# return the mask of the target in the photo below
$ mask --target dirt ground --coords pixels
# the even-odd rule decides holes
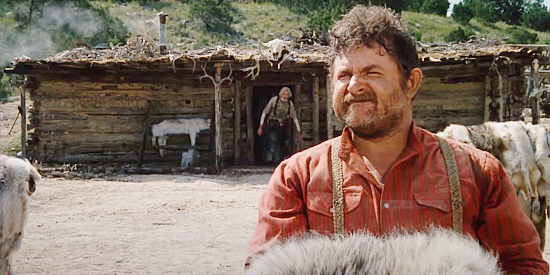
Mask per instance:
[[[115,181],[93,180],[73,180],[47,178],[37,186],[37,191],[31,198],[31,206],[22,247],[15,255],[13,266],[15,274],[242,274],[247,244],[255,227],[257,210],[257,202],[269,177],[268,172],[259,175],[237,176],[148,175],[124,176]],[[545,259],[550,261],[550,244],[544,252]]]
[[[246,248],[255,226],[257,215],[257,201],[270,175],[266,173],[258,175],[238,176],[145,175],[125,176],[115,181],[93,180],[69,180],[57,178],[47,178],[37,186],[37,191],[31,198],[31,206],[22,246],[14,255],[13,270],[15,274],[241,274],[246,256]]]

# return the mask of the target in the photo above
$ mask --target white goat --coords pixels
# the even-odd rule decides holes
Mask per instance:
[[[199,132],[210,128],[210,119],[194,118],[181,118],[179,119],[167,119],[160,122],[151,126],[152,136],[152,142],[154,146],[158,144],[160,146],[160,155],[164,156],[166,149],[163,147],[166,146],[168,136],[173,135],[189,134],[190,138],[191,147],[194,148],[196,142],[196,138]]]
[[[0,275],[9,274],[10,270],[9,260],[12,253],[21,245],[23,234],[23,230],[27,215],[29,196],[35,191],[36,185],[41,180],[41,176],[28,160],[0,155],[0,253]]]
[[[340,236],[332,237],[316,234],[310,234],[303,238],[294,238],[268,249],[264,253],[253,256],[247,274],[269,275],[290,274],[300,275],[311,274],[338,274],[342,275],[361,274],[381,275],[392,274],[415,274],[422,275],[435,274],[450,275],[469,274],[478,275],[501,274],[496,256],[484,250],[476,240],[447,230],[433,228],[427,232],[407,233],[396,233],[383,237],[376,237],[368,233],[358,233],[345,237]]]

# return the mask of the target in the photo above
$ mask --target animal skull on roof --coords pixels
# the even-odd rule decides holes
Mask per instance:
[[[272,61],[278,61],[282,59],[284,55],[285,54],[290,52],[290,50],[292,42],[279,39],[274,39],[266,43],[261,43],[267,48],[267,52],[266,57],[267,57]]]

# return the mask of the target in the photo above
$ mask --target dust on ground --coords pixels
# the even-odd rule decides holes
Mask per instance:
[[[37,187],[37,191],[31,198],[31,205],[22,246],[14,255],[13,270],[15,274],[242,274],[247,246],[257,221],[257,203],[270,174],[238,176],[166,175],[139,175],[125,176],[116,181],[94,180],[70,180],[59,178],[46,178]],[[550,261],[550,241],[547,237],[547,245],[543,255],[546,261]],[[548,227],[546,236],[550,236],[550,227]]]
[[[242,274],[246,255],[247,245],[253,233],[257,219],[257,202],[271,174],[265,173],[256,175],[235,176],[167,175],[145,175],[125,176],[116,181],[94,180],[70,180],[59,178],[45,178],[37,187],[37,191],[33,194],[22,246],[15,254],[12,267],[15,274]]]

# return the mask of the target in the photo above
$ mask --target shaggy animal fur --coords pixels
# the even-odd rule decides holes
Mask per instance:
[[[36,185],[41,179],[41,177],[35,168],[27,160],[0,155],[0,275],[9,274],[9,260],[11,255],[21,244],[23,234],[23,230],[27,215],[28,205],[28,197],[35,191]]]
[[[541,246],[544,247],[544,224],[545,220],[544,213],[545,204],[550,202],[550,152],[550,137],[546,126],[526,124],[520,121],[510,121],[508,122],[487,122],[482,125],[466,126],[452,124],[436,135],[443,137],[454,139],[474,146],[482,150],[488,151],[500,160],[514,185],[521,205],[526,214],[531,218],[541,236]]]
[[[316,234],[310,234],[303,238],[295,238],[270,248],[263,253],[253,257],[249,268],[246,273],[257,275],[268,274],[272,275],[283,274],[338,274],[342,275],[361,274],[383,275],[390,274],[436,274],[449,275],[470,274],[477,275],[500,274],[497,257],[485,251],[474,239],[445,230],[439,229],[432,229],[426,232],[408,233],[395,233],[385,237],[376,237],[368,233],[358,233],[345,237],[332,237]]]

